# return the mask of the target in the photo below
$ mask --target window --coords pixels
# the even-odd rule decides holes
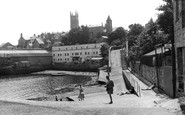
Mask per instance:
[[[72,54],[73,56],[73,53]]]
[[[81,51],[80,54],[81,55],[82,55]]]
[[[55,54],[52,55],[55,56]]]
[[[77,47],[76,48],[77,50]]]
[[[58,55],[59,57],[59,54]]]
[[[85,55],[87,55],[87,52],[85,52]]]
[[[79,55],[79,53],[75,53],[75,55]]]
[[[88,56],[90,54],[88,51]]]
[[[88,46],[85,47],[88,48]]]
[[[92,53],[95,54],[95,52]]]
[[[59,59],[58,60],[59,62]]]
[[[60,51],[60,48],[59,49]]]
[[[59,55],[62,56],[62,54]]]
[[[98,54],[98,51],[96,51],[96,54]]]
[[[67,48],[66,49],[67,51]]]

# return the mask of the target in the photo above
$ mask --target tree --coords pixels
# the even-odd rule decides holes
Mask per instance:
[[[108,63],[109,47],[111,47],[107,44],[106,44],[102,45],[102,47],[100,49],[100,55],[103,57],[102,62],[102,66],[105,65],[109,64]]]
[[[129,56],[129,62],[130,60],[133,64],[135,61],[135,60],[139,60],[141,57],[143,55],[155,49],[155,45],[162,43],[168,42],[172,40],[173,40],[174,35],[173,28],[174,30],[173,23],[173,5],[172,0],[163,0],[166,4],[162,5],[156,9],[163,12],[158,15],[158,19],[155,22],[151,19],[145,26],[142,32],[138,35],[139,31],[138,33],[134,31],[129,31],[128,35],[128,39],[133,43],[130,49]],[[133,25],[129,27],[130,28],[134,27],[133,26]],[[137,39],[135,36],[137,35]],[[136,34],[134,34],[135,32]]]
[[[129,24],[128,38],[127,36],[128,44],[129,48],[135,44],[137,39],[140,34],[144,29],[144,27],[140,24],[131,24],[130,26]]]
[[[173,1],[171,0],[162,0],[166,3],[165,4],[158,7],[157,10],[161,11],[163,12],[158,15],[157,24],[159,25],[160,29],[160,30],[164,32],[164,34],[168,34],[168,40],[167,38],[166,42],[171,41],[174,37],[174,31],[173,16]]]
[[[90,33],[88,27],[84,26],[80,26],[82,27],[76,28],[71,29],[67,35],[68,36],[65,36],[62,40],[62,42],[66,45],[70,45],[81,44],[85,44],[89,43]]]
[[[144,30],[139,34],[137,40],[136,39],[135,44],[131,47],[130,54],[130,59],[132,59],[136,60],[140,59],[141,56],[149,52],[154,50],[155,49],[155,45],[162,43],[163,43],[166,37],[164,33],[159,30],[157,23],[155,22],[151,19],[145,26]]]
[[[108,42],[107,40],[108,44],[112,45],[118,45],[116,44],[115,44],[112,42],[119,39],[121,43],[122,41],[121,45],[122,44],[126,41],[127,31],[122,27],[118,27],[117,29],[108,35]],[[113,43],[114,44],[112,44],[112,43]]]
[[[69,38],[69,34],[67,33],[66,35],[62,37],[61,42],[65,45],[70,45],[71,44]]]

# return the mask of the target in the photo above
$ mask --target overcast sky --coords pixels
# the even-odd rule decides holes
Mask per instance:
[[[158,12],[156,8],[162,4],[163,4],[162,0],[0,0],[0,40],[0,44],[7,42],[11,43],[16,46],[20,37],[20,33],[23,33],[23,37],[26,38],[35,34],[37,35],[43,32],[56,32],[69,31],[70,27],[70,11],[75,12],[76,10],[79,14],[79,25],[98,25],[105,24],[107,18],[109,14],[112,20],[113,27],[119,27],[121,26],[128,30],[128,25],[135,23],[139,23],[145,25],[151,18],[156,19]]]

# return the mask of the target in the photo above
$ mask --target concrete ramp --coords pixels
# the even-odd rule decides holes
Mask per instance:
[[[122,72],[122,68],[120,67],[115,67],[113,68],[112,68],[110,76],[110,79],[113,80],[115,87],[114,85],[114,89],[115,93],[126,92],[128,91],[126,87],[125,82],[123,78]]]
[[[111,81],[112,79],[114,83],[114,93],[128,92],[126,91],[128,91],[125,85],[125,84],[122,73],[122,68],[120,67],[115,67],[111,69],[110,77]],[[103,71],[105,70],[100,70],[98,81],[105,82],[107,82],[106,77],[108,75],[107,72]]]

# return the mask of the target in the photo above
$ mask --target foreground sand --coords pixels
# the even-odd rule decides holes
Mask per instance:
[[[156,95],[152,90],[148,91],[144,91],[142,92],[143,96],[139,97],[133,94],[118,95],[121,91],[125,91],[124,84],[120,69],[114,69],[116,70],[111,72],[112,76],[116,76],[111,78],[115,83],[113,98],[113,104],[108,104],[109,100],[109,98],[106,92],[104,87],[98,85],[85,87],[85,100],[83,101],[78,101],[77,94],[79,93],[76,91],[64,94],[68,96],[69,96],[76,101],[72,102],[64,101],[54,101],[54,96],[49,98],[51,99],[50,100],[44,101],[22,100],[15,100],[17,99],[10,100],[0,101],[0,115],[180,115],[182,114],[179,107],[177,100],[173,100],[166,97],[162,95]],[[60,96],[65,96],[63,95],[57,95]]]

